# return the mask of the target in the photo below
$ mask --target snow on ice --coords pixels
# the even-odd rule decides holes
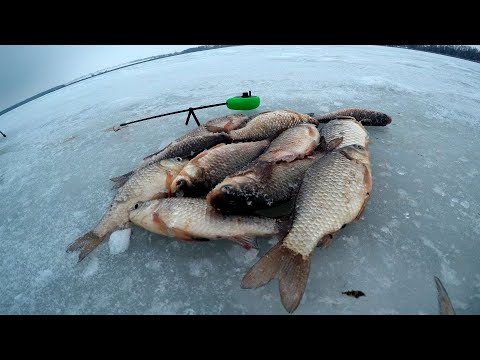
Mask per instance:
[[[479,154],[480,98],[480,64],[441,55],[394,48],[371,46],[243,46],[186,54],[132,66],[68,86],[0,116],[0,127],[9,137],[0,139],[0,314],[286,314],[279,300],[277,280],[258,290],[240,289],[241,276],[275,243],[270,239],[258,239],[259,249],[247,251],[230,241],[186,243],[133,228],[130,243],[125,233],[113,236],[77,265],[77,254],[66,254],[66,246],[96,225],[114,197],[109,178],[130,171],[145,157],[196,126],[193,121],[186,127],[184,113],[131,125],[117,132],[108,130],[122,122],[196,106],[218,103],[249,90],[261,97],[261,107],[246,114],[278,109],[320,113],[344,107],[366,107],[390,114],[394,122],[386,127],[369,128],[374,190],[361,221],[346,226],[327,249],[316,249],[312,257],[310,277],[304,298],[295,314],[434,314],[438,313],[434,275],[442,280],[458,314],[480,314],[480,209]],[[201,122],[231,113],[225,106],[196,111]],[[342,290],[362,290],[367,296],[357,299],[342,295]]]

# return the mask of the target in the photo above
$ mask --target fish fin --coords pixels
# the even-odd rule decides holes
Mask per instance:
[[[283,305],[288,312],[292,313],[298,306],[304,293],[307,282],[310,269],[310,257],[305,258],[300,254],[295,252],[280,243],[276,245],[253,266],[242,279],[241,288],[257,288],[266,285],[273,277],[278,277],[280,282],[279,287],[281,300]]]
[[[258,176],[260,177],[267,178],[271,176],[273,170],[274,164],[274,162],[262,161],[256,161],[250,169],[251,170]]]
[[[190,233],[181,229],[173,227],[172,230],[173,233],[176,238],[187,241],[192,241],[193,239],[193,238]]]
[[[228,239],[233,241],[241,246],[247,250],[249,250],[253,248],[257,248],[258,247],[254,245],[255,236],[243,235],[236,235],[238,236],[233,236],[228,238]]]
[[[81,250],[78,262],[82,261],[88,254],[92,251],[106,238],[108,234],[101,237],[97,235],[92,231],[90,231],[79,238],[69,245],[66,252],[71,252]]]
[[[355,221],[361,220],[360,219],[360,218],[365,210],[367,204],[371,194],[372,188],[372,180],[369,168],[365,165],[363,165],[364,167],[364,181],[366,185],[367,191],[365,195],[365,198],[361,208],[355,219]]]
[[[110,180],[114,182],[115,183],[112,188],[113,189],[117,189],[123,186],[128,180],[134,172],[132,171],[130,172],[120,176],[110,178]]]
[[[336,116],[334,120],[351,120],[358,121],[355,117],[351,116],[341,115],[337,116]]]
[[[155,156],[161,152],[161,150],[157,152],[149,155],[143,158],[143,161],[147,161]]]
[[[224,127],[221,127],[213,125],[205,125],[205,128],[210,132],[216,133],[220,133],[225,131]]]
[[[327,145],[326,151],[329,152],[333,151],[336,148],[342,143],[343,139],[343,137],[339,137],[330,141]]]
[[[298,154],[288,153],[290,154],[286,154],[280,157],[277,161],[291,162],[299,158],[299,156]]]
[[[319,147],[318,145],[318,150],[322,152],[327,152],[327,146],[328,148],[325,137],[322,134],[320,137]]]
[[[438,294],[437,295],[439,310],[440,315],[456,315],[456,314],[450,299],[442,283],[438,277],[434,276],[435,281]]]
[[[112,177],[109,179],[113,182],[116,182],[122,179],[127,176],[129,176],[134,172],[132,171],[130,172],[116,177]]]
[[[336,232],[332,232],[334,233],[328,234],[326,235],[321,238],[317,245],[317,247],[326,248],[330,246],[332,242],[334,235],[335,237]]]
[[[355,221],[361,220],[360,219],[361,217],[366,208],[366,206],[369,198],[367,195],[367,197],[364,201],[364,203],[363,203],[361,208],[358,214],[354,220]]]
[[[257,161],[259,162],[263,161],[268,162],[292,162],[300,155],[290,152],[291,151],[281,150],[280,149],[266,154],[268,156],[263,156]]]

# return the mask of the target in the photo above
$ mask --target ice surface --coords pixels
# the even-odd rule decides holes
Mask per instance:
[[[119,254],[125,252],[128,248],[130,243],[131,229],[132,228],[127,228],[129,229],[120,230],[116,231],[110,235],[108,246],[109,245],[110,254],[114,255],[115,254]]]
[[[77,254],[65,254],[67,245],[97,224],[114,195],[109,178],[130,171],[143,158],[196,126],[193,121],[185,128],[185,113],[131,125],[118,132],[106,130],[122,122],[195,106],[218,103],[249,90],[261,97],[262,105],[248,114],[283,108],[319,113],[346,107],[367,107],[391,114],[394,123],[386,127],[369,128],[374,192],[361,220],[341,230],[328,249],[315,249],[305,296],[295,314],[434,314],[438,312],[434,274],[441,279],[458,314],[480,314],[480,187],[479,176],[480,64],[434,54],[401,49],[367,46],[244,46],[181,55],[122,69],[69,86],[22,106],[0,117],[0,129],[8,135],[0,140],[0,314],[286,314],[280,302],[276,280],[257,290],[240,289],[241,276],[275,243],[269,239],[258,239],[259,253],[247,251],[230,241],[186,243],[133,228],[130,246],[121,255],[111,255],[107,241],[77,266]],[[230,112],[225,106],[196,111],[201,122]],[[341,294],[347,290],[362,290],[367,296],[357,299]]]

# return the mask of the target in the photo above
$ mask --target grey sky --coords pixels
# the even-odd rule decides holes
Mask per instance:
[[[0,111],[14,104],[38,93],[92,72],[137,59],[183,50],[197,45],[0,45]]]

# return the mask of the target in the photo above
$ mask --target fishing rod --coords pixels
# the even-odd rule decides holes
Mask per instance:
[[[120,124],[113,127],[113,131],[118,131],[122,128],[130,124],[136,123],[160,117],[177,114],[185,112],[189,112],[186,119],[185,125],[188,125],[191,117],[193,117],[197,125],[201,127],[201,125],[194,111],[197,110],[214,107],[226,105],[229,109],[236,110],[251,110],[257,108],[260,104],[260,98],[257,96],[252,96],[250,91],[248,92],[243,92],[241,96],[238,96],[227,99],[226,102],[219,103],[210,105],[206,105],[197,107],[190,107],[186,109],[163,114],[148,117]]]
[[[3,132],[0,131],[0,134],[4,136],[2,137],[6,137],[6,136]]]

